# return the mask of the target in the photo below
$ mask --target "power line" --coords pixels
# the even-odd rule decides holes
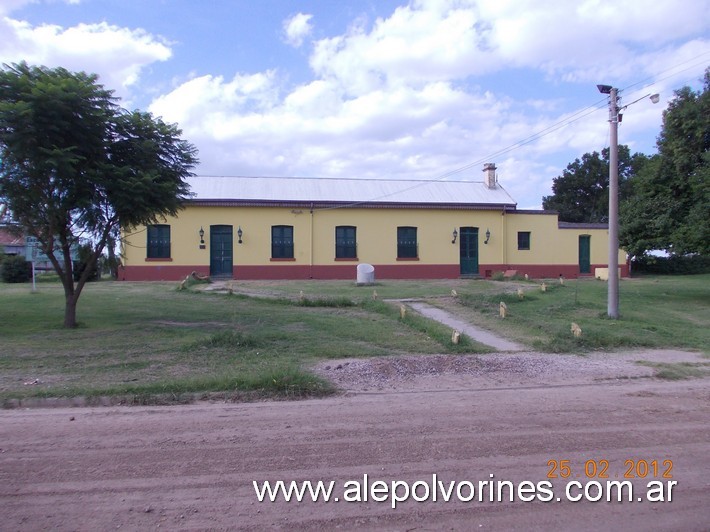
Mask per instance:
[[[412,190],[436,181],[442,181],[451,176],[478,166],[495,158],[509,153],[570,125],[582,119],[599,110],[607,108],[607,99],[603,98],[588,106],[575,112],[563,119],[544,128],[521,140],[514,142],[506,147],[485,156],[463,166],[446,172],[432,179],[422,180],[418,183],[404,189],[400,189],[396,193],[400,193]],[[700,58],[710,55],[710,50],[657,74],[659,75],[676,71],[661,78],[649,77],[627,86],[622,90],[626,90],[654,79],[654,81],[645,85],[638,91],[676,76],[699,66],[706,61],[699,61]],[[327,210],[350,207],[382,199],[395,194],[389,194],[367,200],[319,210]],[[678,71],[677,68],[690,63],[694,63]],[[207,177],[241,177],[239,176],[203,176]],[[283,176],[287,177],[297,177],[295,176]]]

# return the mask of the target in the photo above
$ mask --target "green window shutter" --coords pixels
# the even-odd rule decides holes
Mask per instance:
[[[356,226],[336,226],[336,258],[350,258],[354,259],[357,257]]]
[[[151,225],[147,227],[147,258],[171,258],[171,253],[170,230],[170,225]]]
[[[530,238],[531,232],[518,232],[518,250],[530,250],[530,242],[531,242]]]
[[[278,225],[280,226],[272,226],[272,258],[294,258],[293,226]]]
[[[418,258],[417,227],[397,227],[397,258]]]

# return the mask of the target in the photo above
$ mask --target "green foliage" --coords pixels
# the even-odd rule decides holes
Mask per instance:
[[[351,307],[355,306],[356,304],[353,300],[347,297],[331,297],[309,298],[299,298],[299,300],[295,303],[299,306],[310,307],[332,307],[336,308]]]
[[[253,374],[232,372],[226,372],[218,375],[186,377],[160,382],[127,383],[95,387],[70,386],[57,390],[34,389],[30,397],[47,398],[63,397],[72,398],[83,397],[87,405],[107,404],[103,399],[111,398],[113,403],[132,405],[144,405],[187,404],[201,398],[217,398],[225,400],[244,401],[268,399],[300,399],[329,396],[337,393],[335,387],[328,381],[293,365],[287,365],[266,371]],[[6,399],[1,406],[8,407],[20,403],[17,399]]]
[[[179,291],[188,290],[193,287],[197,285],[203,285],[213,283],[209,277],[205,278],[198,278],[192,275],[189,275],[182,281],[177,285],[176,290]]]
[[[73,267],[74,282],[78,282],[87,268],[91,269],[86,280],[89,281],[95,281],[99,280],[99,266],[97,261],[92,262],[91,258],[93,253],[93,249],[91,245],[85,244],[78,247],[78,254],[79,260],[74,262]]]
[[[663,126],[657,142],[659,153],[651,165],[634,180],[633,193],[628,200],[620,204],[620,243],[634,256],[639,256],[650,250],[661,249],[676,255],[697,254],[706,255],[710,254],[710,146],[710,67],[705,71],[704,88],[702,92],[695,92],[687,86],[675,92],[675,97],[664,114]]]
[[[562,175],[553,179],[553,195],[543,197],[543,209],[558,211],[560,221],[579,223],[599,223],[608,221],[609,151],[606,147],[601,155],[597,152],[587,153],[567,166]],[[619,145],[619,185],[620,197],[626,197],[628,189],[627,184],[648,160],[645,155],[638,153],[631,155],[629,148],[624,145]]]
[[[3,282],[10,283],[23,283],[31,280],[32,274],[31,263],[27,262],[24,256],[14,255],[9,255],[4,258],[0,264],[0,278]]]
[[[216,347],[221,348],[231,348],[238,349],[258,347],[259,343],[256,339],[251,336],[240,332],[228,330],[229,331],[220,331],[211,335],[207,338],[199,341],[192,345],[191,349],[202,347],[212,348]]]
[[[710,256],[695,255],[685,256],[679,256],[659,257],[647,255],[639,257],[633,260],[631,265],[632,273],[666,274],[685,275],[710,273]]]
[[[333,385],[324,379],[291,365],[285,368],[271,371],[252,379],[237,379],[234,385],[234,389],[256,390],[268,397],[300,398],[315,397],[330,395],[336,391]]]
[[[65,69],[30,66],[25,62],[4,68],[0,73],[0,194],[24,231],[38,239],[41,249],[50,259],[65,288],[65,327],[76,326],[76,305],[84,284],[94,273],[94,267],[108,242],[116,237],[119,228],[152,223],[164,216],[175,214],[189,193],[186,178],[197,161],[195,148],[180,138],[181,130],[146,113],[121,110],[111,92],[97,83],[97,75],[71,72]],[[79,236],[92,241],[93,247],[76,282],[69,250],[79,241]],[[66,258],[60,262],[57,251]]]
[[[690,363],[686,362],[674,363],[654,363],[642,360],[637,362],[637,364],[655,368],[655,377],[670,380],[680,380],[698,377],[703,377],[710,376],[710,363]]]

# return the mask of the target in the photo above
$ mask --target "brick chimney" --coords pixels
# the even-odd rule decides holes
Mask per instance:
[[[483,172],[485,172],[485,182],[486,186],[490,189],[495,189],[497,185],[496,169],[497,169],[494,163],[486,163],[483,168]]]

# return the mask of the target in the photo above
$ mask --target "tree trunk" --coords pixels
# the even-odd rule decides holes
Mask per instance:
[[[106,245],[108,257],[107,260],[110,270],[110,275],[114,280],[118,279],[118,262],[115,253],[115,239],[110,234],[107,238],[107,245]]]
[[[66,295],[65,302],[64,327],[67,328],[74,328],[77,326],[76,315],[76,309],[77,299],[72,295]]]

